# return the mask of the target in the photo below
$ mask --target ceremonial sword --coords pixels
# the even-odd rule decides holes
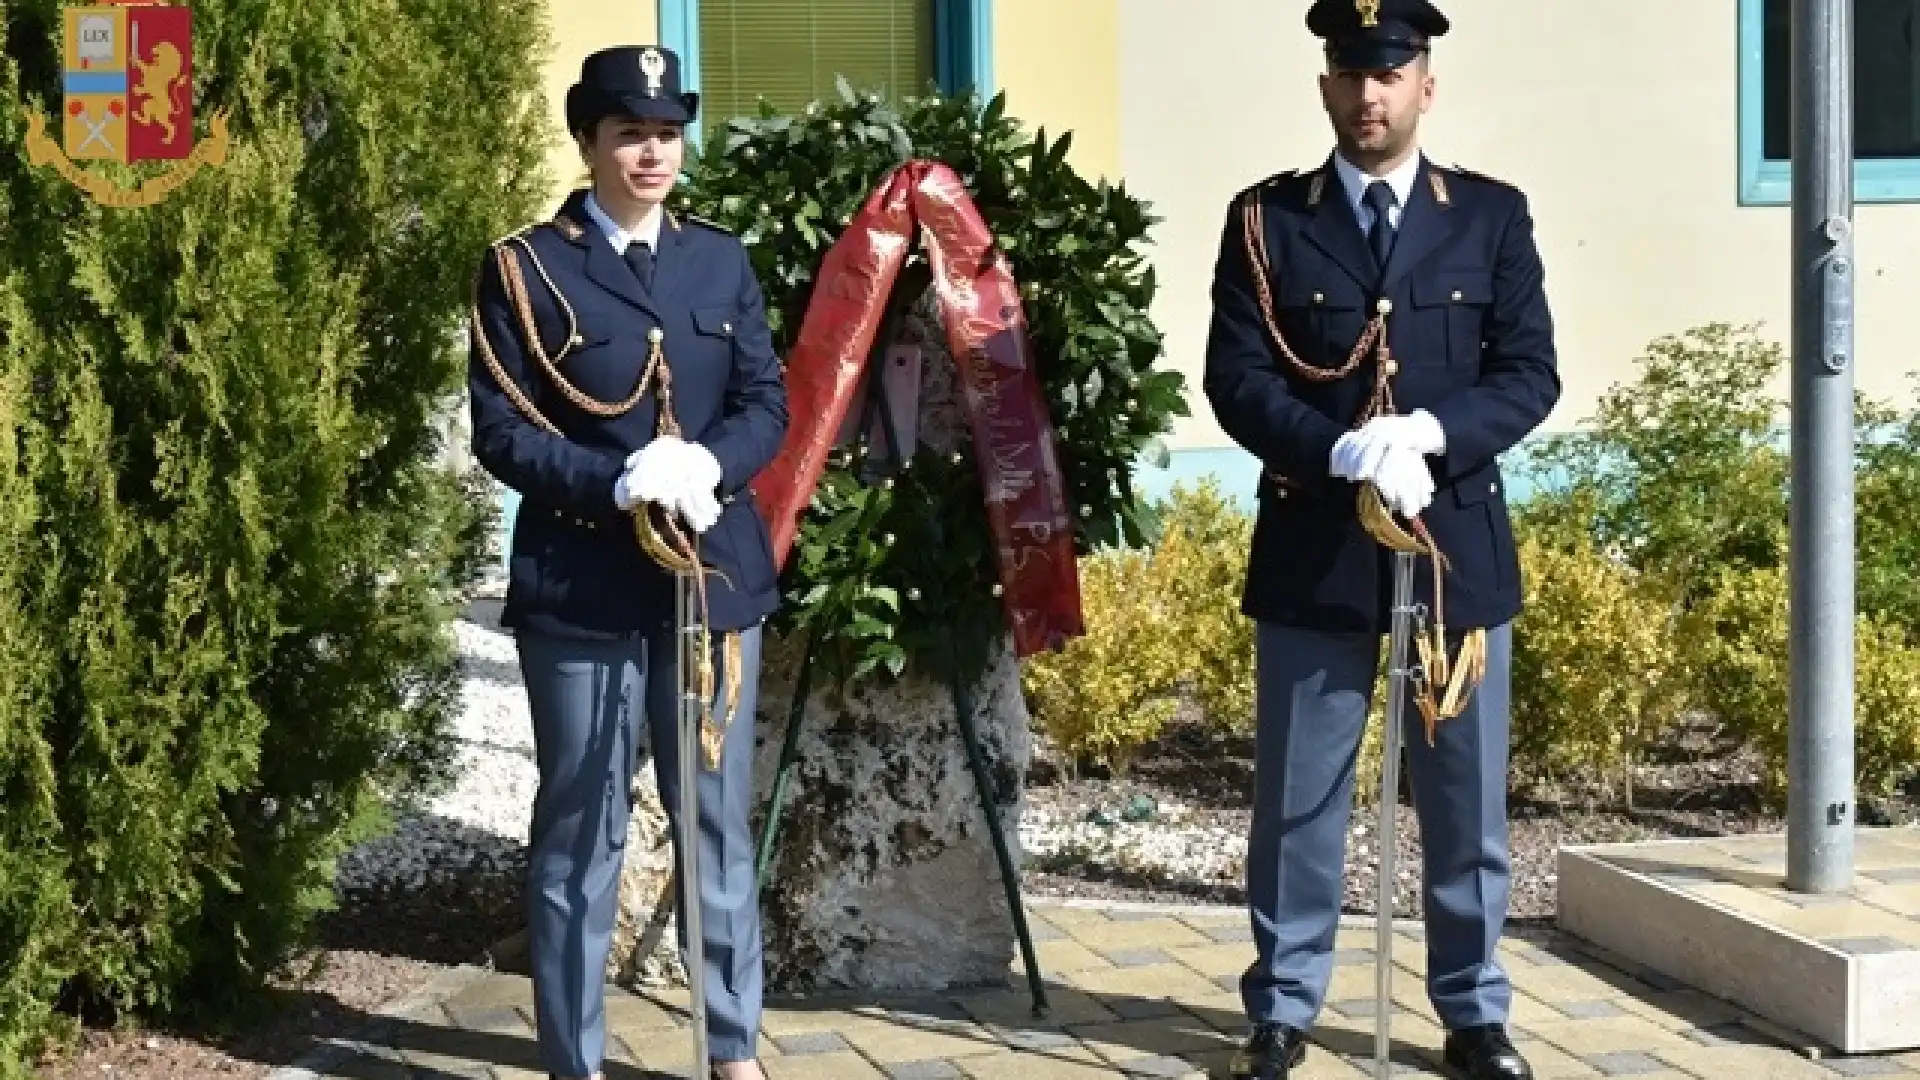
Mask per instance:
[[[692,1080],[710,1080],[711,1072],[704,991],[704,943],[698,849],[700,837],[698,786],[702,750],[701,731],[704,702],[698,676],[704,627],[699,620],[697,588],[701,568],[696,561],[691,568],[675,571],[678,702],[677,717],[678,741],[680,914],[689,997],[689,1016],[694,1048]]]
[[[1387,686],[1379,802],[1376,920],[1375,1080],[1389,1080],[1392,1015],[1391,987],[1393,966],[1392,948],[1397,852],[1397,807],[1406,685],[1411,676],[1408,665],[1414,609],[1413,596],[1414,553],[1393,551],[1394,574],[1387,674]]]

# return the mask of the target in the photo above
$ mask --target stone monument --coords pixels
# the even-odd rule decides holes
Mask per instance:
[[[858,990],[923,991],[1004,982],[1018,954],[1014,926],[947,681],[908,668],[897,681],[882,676],[850,689],[815,685],[801,720],[803,728],[775,852],[761,900],[769,991]],[[612,976],[623,985],[681,981],[675,924],[657,908],[675,866],[651,765],[636,776],[636,807],[627,844]],[[1022,787],[1031,752],[1030,724],[1010,635],[999,642],[979,684],[970,688],[976,723],[1007,841],[1018,866]],[[917,346],[922,359],[910,440],[922,454],[951,454],[969,439],[954,367],[930,292],[913,307],[897,342]],[[804,643],[768,636],[756,721],[756,838],[764,824]]]

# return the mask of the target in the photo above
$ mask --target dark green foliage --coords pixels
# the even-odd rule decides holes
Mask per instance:
[[[155,207],[105,209],[24,154],[26,114],[59,115],[61,14],[54,0],[0,0],[0,427],[0,959],[0,1074],[16,1073],[54,1024],[56,1001],[103,1013],[169,1014],[236,1003],[294,952],[331,896],[331,861],[379,812],[380,796],[440,781],[459,684],[448,620],[484,557],[491,500],[442,464],[441,416],[458,406],[470,281],[486,242],[531,218],[545,190],[538,6],[522,0],[194,3],[197,136],[215,109],[231,110],[231,154]],[[164,167],[83,165],[128,185]]]
[[[1138,460],[1165,457],[1157,441],[1188,407],[1180,374],[1155,368],[1162,337],[1147,316],[1156,282],[1141,250],[1154,217],[1122,187],[1088,183],[1065,160],[1071,137],[1028,136],[1003,110],[1003,100],[932,96],[892,104],[841,84],[839,100],[815,103],[802,114],[739,119],[706,135],[704,156],[692,163],[682,206],[737,231],[748,245],[767,295],[777,351],[786,356],[800,330],[817,268],[833,243],[888,171],[912,159],[938,160],[956,170],[1009,257],[1023,293],[1033,355],[1058,438],[1079,551],[1144,540],[1153,531],[1147,507],[1133,496],[1131,481]],[[954,661],[973,669],[1005,628],[990,534],[973,459],[942,459],[922,449],[893,487],[860,483],[858,463],[844,457],[831,463],[784,578],[783,624],[822,634],[827,680],[928,665],[939,671]],[[927,286],[924,260],[916,253],[895,289],[895,307],[913,303]]]
[[[1528,467],[1544,472],[1542,489],[1569,487],[1586,496],[1527,507],[1523,513],[1575,510],[1593,515],[1600,549],[1623,553],[1637,569],[1669,576],[1688,593],[1711,568],[1771,566],[1785,556],[1787,459],[1777,425],[1784,420],[1783,404],[1767,393],[1784,369],[1780,346],[1755,337],[1751,329],[1715,324],[1655,340],[1639,362],[1639,378],[1629,386],[1616,386],[1602,398],[1586,430],[1547,438],[1529,456]]]
[[[1787,358],[1781,346],[1758,336],[1757,328],[1710,324],[1655,340],[1640,361],[1637,381],[1610,389],[1583,430],[1544,439],[1525,461],[1537,490],[1580,497],[1536,499],[1518,511],[1522,519],[1577,512],[1602,549],[1616,552],[1638,570],[1665,578],[1685,605],[1698,599],[1715,573],[1776,569],[1787,564],[1790,517]],[[1920,642],[1920,502],[1920,414],[1860,395],[1857,402],[1856,542],[1859,611],[1898,623]]]

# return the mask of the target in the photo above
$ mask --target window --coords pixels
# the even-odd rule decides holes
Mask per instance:
[[[704,105],[716,120],[756,113],[758,98],[765,97],[780,111],[796,111],[812,100],[834,96],[836,76],[843,76],[859,90],[876,90],[892,98],[922,93],[933,81],[935,55],[931,9],[920,0],[701,0],[700,25]]]
[[[1920,201],[1920,0],[1853,0],[1854,38],[1855,199],[1861,202]],[[1791,0],[1740,0],[1740,200],[1747,204],[1786,204],[1791,198]]]
[[[702,93],[701,126],[756,112],[760,95],[786,110],[835,94],[835,77],[842,74],[859,90],[877,90],[894,97],[924,92],[931,84],[951,93],[969,85],[990,94],[990,0],[660,0],[661,41],[684,57],[686,83]]]

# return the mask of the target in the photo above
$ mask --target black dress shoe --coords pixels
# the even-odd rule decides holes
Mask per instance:
[[[1258,1024],[1243,1047],[1236,1052],[1229,1065],[1229,1080],[1288,1080],[1290,1070],[1304,1060],[1306,1052],[1306,1032],[1281,1024]]]
[[[1514,1047],[1501,1024],[1452,1030],[1447,1037],[1444,1050],[1444,1062],[1459,1080],[1534,1080],[1534,1075],[1529,1065]]]

